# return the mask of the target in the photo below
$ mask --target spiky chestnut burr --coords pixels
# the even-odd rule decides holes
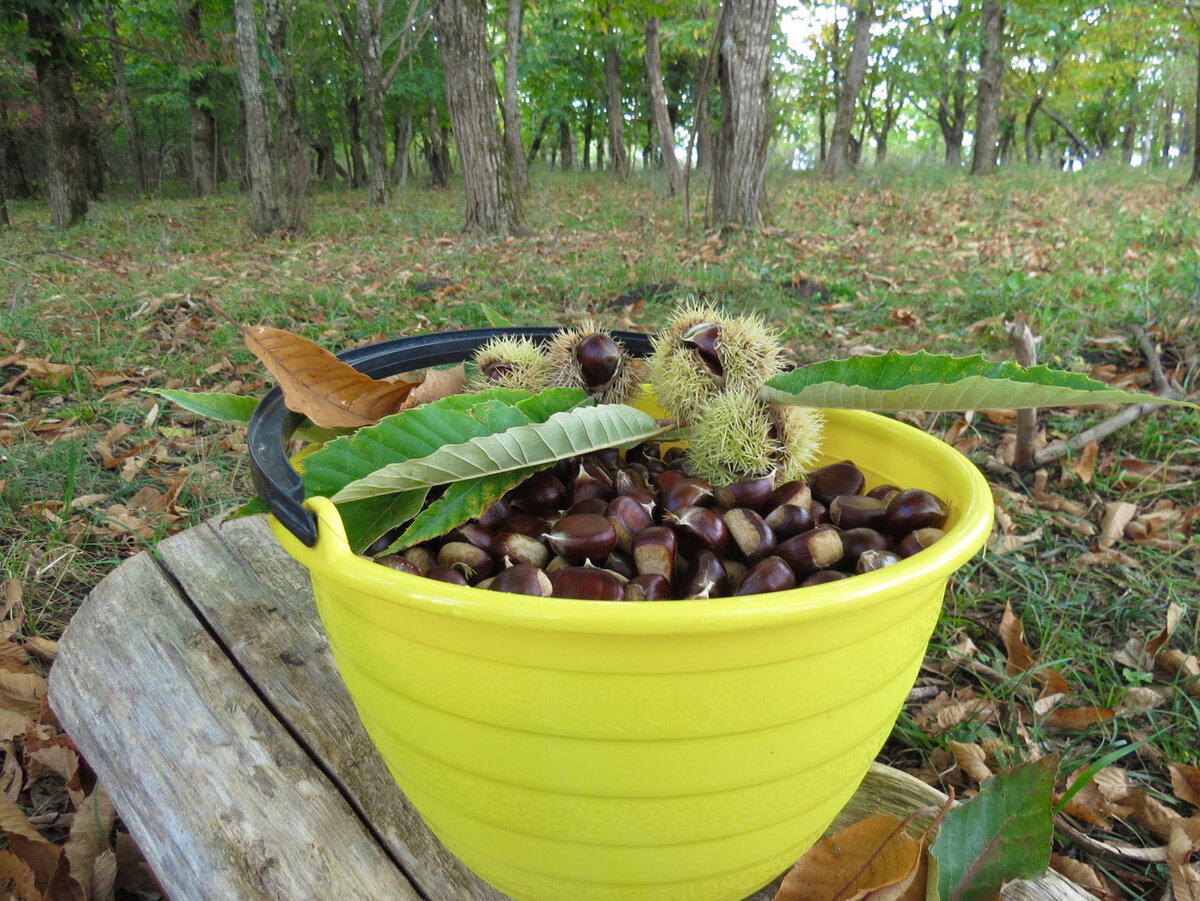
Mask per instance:
[[[744,391],[754,393],[783,367],[783,349],[777,335],[756,315],[729,316],[710,304],[692,303],[683,306],[663,331],[653,339],[653,350],[648,363],[650,380],[662,402],[678,416],[690,421],[706,400],[723,391]]]
[[[781,448],[776,436],[778,429],[770,408],[757,397],[757,393],[743,390],[729,390],[712,396],[698,406],[690,419],[692,430],[688,447],[688,457],[693,475],[715,486],[722,486],[746,478],[765,476],[775,471]]]
[[[473,359],[477,370],[470,387],[475,390],[493,387],[513,388],[537,392],[549,386],[549,363],[545,350],[528,338],[496,337],[484,344],[475,354]]]
[[[550,386],[581,387],[600,403],[626,403],[632,400],[640,386],[640,374],[635,362],[607,330],[599,328],[590,320],[585,320],[580,326],[561,330],[550,340],[546,353],[548,362]]]
[[[789,405],[768,405],[759,399],[756,392],[727,391],[712,398],[700,408],[695,417],[688,452],[693,474],[719,487],[744,479],[775,475],[779,484],[801,477],[817,459],[824,419],[820,412],[812,408]]]
[[[771,407],[778,424],[778,439],[781,450],[778,466],[777,484],[781,484],[800,478],[811,469],[819,455],[825,419],[821,411],[811,407],[784,404]]]

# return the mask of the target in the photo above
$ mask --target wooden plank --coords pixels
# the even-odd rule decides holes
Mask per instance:
[[[498,901],[507,897],[480,880],[435,838],[398,788],[365,732],[338,674],[314,605],[307,571],[283,552],[261,516],[225,521],[215,520],[169,538],[157,547],[164,563],[253,684],[311,753],[326,764],[332,777],[372,825],[385,846],[429,898],[469,901]]]
[[[252,690],[152,556],[147,551],[121,565],[95,588],[67,629],[49,682],[52,707],[111,795],[115,805],[170,896],[189,900],[272,899],[384,897],[417,901],[419,894],[369,833],[342,796]]]

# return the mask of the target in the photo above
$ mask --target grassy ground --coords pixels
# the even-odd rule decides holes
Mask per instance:
[[[482,303],[518,323],[566,323],[588,313],[610,327],[649,329],[663,322],[675,299],[694,294],[763,314],[781,327],[800,361],[896,348],[1012,357],[1003,321],[1024,310],[1032,317],[1043,362],[1148,386],[1150,373],[1129,328],[1140,324],[1158,345],[1166,373],[1194,392],[1200,336],[1200,197],[1178,191],[1176,178],[1136,172],[1016,173],[983,180],[900,168],[833,184],[803,174],[771,178],[771,225],[764,233],[719,240],[702,232],[703,196],[694,197],[691,230],[684,228],[681,204],[648,175],[616,188],[604,175],[536,174],[526,213],[534,237],[482,246],[457,241],[461,192],[410,187],[384,209],[370,208],[361,192],[328,191],[314,197],[308,232],[288,239],[253,237],[241,198],[110,200],[95,205],[87,223],[64,236],[48,230],[41,205],[16,203],[12,228],[0,234],[0,567],[23,587],[27,633],[56,637],[90,587],[129,554],[240,501],[251,491],[239,436],[161,408],[141,389],[167,385],[262,394],[268,385],[233,329],[204,305],[213,299],[240,322],[296,329],[333,350],[414,331],[486,325]],[[922,682],[885,753],[892,762],[969,790],[949,751],[955,741],[987,748],[994,765],[1032,753],[1060,752],[1064,775],[1140,737],[1149,742],[1122,762],[1149,791],[1170,800],[1169,762],[1200,766],[1200,700],[1183,677],[1140,667],[1125,644],[1161,631],[1171,602],[1187,608],[1170,644],[1196,653],[1200,415],[1160,411],[1104,439],[1092,470],[1077,455],[1035,473],[1014,473],[1004,462],[1013,427],[1001,417],[917,419],[939,435],[951,429],[989,476],[1006,515],[1005,548],[981,556],[955,579]],[[1007,677],[999,629],[1006,602],[1022,621],[1036,660],[1066,678],[1073,706],[1118,710],[1117,716],[1068,731],[1052,727],[1031,705],[1031,676]],[[1091,860],[1131,897],[1160,898],[1164,869],[1102,856]],[[1138,544],[1124,536],[1102,554],[1097,533],[1112,502],[1127,501],[1159,527]],[[1073,435],[1110,411],[1054,410],[1041,414],[1048,440]],[[996,712],[944,726],[934,722],[939,708],[973,697],[987,698]],[[1133,687],[1158,689],[1160,703],[1149,709],[1121,708]],[[977,648],[968,666],[947,663],[966,638]],[[1154,841],[1134,823],[1121,839]]]

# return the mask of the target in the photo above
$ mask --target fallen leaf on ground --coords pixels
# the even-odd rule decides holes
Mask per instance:
[[[1108,503],[1105,507],[1105,511],[1101,526],[1101,535],[1097,542],[1097,546],[1101,551],[1110,549],[1123,536],[1125,528],[1137,513],[1137,506],[1131,503],[1122,501]]]
[[[788,873],[774,897],[774,901],[925,901],[926,890],[924,841],[908,835],[901,820],[889,814],[876,814],[846,828],[814,845]]]
[[[1200,768],[1178,763],[1171,763],[1169,767],[1174,795],[1179,799],[1200,809]]]
[[[1167,845],[1167,857],[1166,862],[1175,901],[1200,901],[1200,874],[1190,862],[1190,858],[1195,851],[1200,834],[1200,829],[1189,829],[1186,823],[1180,821],[1173,826]],[[1193,818],[1193,822],[1200,826],[1200,819]]]
[[[951,740],[947,743],[959,766],[967,775],[977,783],[981,783],[993,775],[986,762],[987,755],[983,748],[973,743],[964,743]]]

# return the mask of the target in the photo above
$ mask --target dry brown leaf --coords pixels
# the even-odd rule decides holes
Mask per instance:
[[[266,326],[255,326],[243,330],[246,345],[274,376],[282,390],[287,408],[308,416],[317,426],[327,428],[366,426],[397,411],[415,385],[410,382],[377,380],[359,372],[307,338],[287,331]]]
[[[1171,686],[1134,686],[1126,690],[1114,711],[1119,714],[1142,711],[1159,708],[1167,704],[1174,690]]]
[[[1168,606],[1165,625],[1158,635],[1146,642],[1145,651],[1150,658],[1156,657],[1160,649],[1164,647],[1186,614],[1186,609],[1176,602],[1172,601]]]
[[[104,790],[98,786],[94,792],[79,803],[69,836],[63,848],[70,863],[70,871],[73,877],[80,885],[89,899],[94,898],[95,873],[97,858],[109,848],[109,837],[113,828],[114,812],[112,804]]]
[[[1171,763],[1169,767],[1174,795],[1179,799],[1200,809],[1200,768],[1193,767],[1185,764]]]
[[[1175,901],[1200,901],[1200,874],[1189,861],[1195,850],[1195,841],[1182,820],[1173,825],[1167,845],[1167,857],[1166,862]]]
[[[926,870],[924,841],[907,835],[902,821],[893,815],[876,814],[846,828],[814,845],[788,873],[775,896],[773,901],[922,901],[926,896],[926,879],[921,877]]]
[[[413,388],[403,404],[403,408],[407,409],[425,403],[430,403],[461,392],[466,384],[465,365],[461,364],[449,369],[431,369],[427,371],[423,380]]]
[[[1055,853],[1051,855],[1050,867],[1081,887],[1105,899],[1116,897],[1108,889],[1096,871],[1089,865],[1082,861]]]
[[[57,659],[58,651],[58,641],[40,636],[34,636],[25,640],[24,647],[29,655],[44,663],[50,663]]]
[[[116,895],[116,881],[118,873],[117,855],[112,848],[105,848],[96,858],[93,866],[91,883],[88,901],[115,901]]]
[[[9,851],[0,851],[0,885],[8,884],[9,896],[9,901],[44,901],[44,897],[37,887],[35,874],[28,864]]]
[[[1111,719],[1115,714],[1112,709],[1095,707],[1064,708],[1053,709],[1043,720],[1043,726],[1050,729],[1081,730],[1091,725]]]
[[[1077,567],[1081,569],[1096,566],[1125,566],[1131,568],[1140,568],[1140,563],[1131,555],[1115,549],[1107,549],[1109,550],[1086,553],[1078,556],[1075,561]]]
[[[1006,671],[1009,676],[1015,676],[1027,671],[1036,665],[1036,660],[1024,642],[1023,635],[1023,625],[1013,612],[1010,603],[1006,603],[999,629],[1000,636],[1006,649]]]
[[[34,873],[37,887],[46,901],[88,901],[80,884],[70,876],[70,863],[62,847],[42,840],[35,841],[21,835],[12,835],[10,839],[9,850],[30,866]]]
[[[1106,504],[1105,511],[1101,525],[1101,535],[1097,542],[1098,548],[1102,551],[1110,549],[1123,536],[1125,528],[1137,513],[1137,506],[1128,502],[1117,501]]]
[[[973,743],[964,743],[951,740],[947,743],[959,766],[967,775],[977,783],[981,783],[993,775],[986,762],[987,755],[983,748]]]
[[[0,833],[8,836],[21,835],[33,840],[40,841],[46,841],[30,823],[23,809],[13,801],[7,798],[0,797]]]
[[[46,679],[41,675],[30,672],[16,673],[0,670],[0,707],[37,719],[42,707],[42,700],[46,694]]]
[[[0,708],[0,741],[8,741],[14,738],[25,734],[29,726],[33,725],[33,721],[28,714],[5,708]]]
[[[1070,468],[1079,478],[1083,484],[1090,484],[1094,477],[1099,448],[1099,443],[1095,440],[1087,442],[1079,459]]]

